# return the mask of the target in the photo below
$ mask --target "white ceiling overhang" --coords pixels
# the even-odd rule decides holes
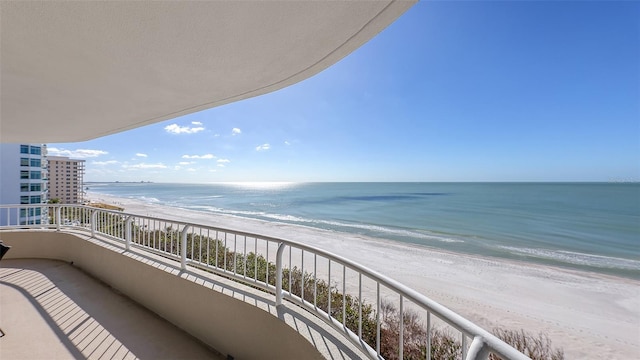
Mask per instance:
[[[338,61],[373,37],[413,5],[414,1],[200,1],[193,2],[160,1],[1,1],[0,6],[0,142],[77,142],[119,132],[274,91],[310,77]]]

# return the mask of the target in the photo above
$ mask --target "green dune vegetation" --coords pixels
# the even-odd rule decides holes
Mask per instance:
[[[87,206],[103,209],[110,210],[123,211],[124,209],[125,208],[113,205],[102,203],[92,202],[86,205],[89,205]]]

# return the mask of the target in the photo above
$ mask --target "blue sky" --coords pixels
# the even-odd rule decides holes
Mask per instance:
[[[81,143],[49,144],[50,154],[87,159],[85,181],[217,182],[235,181],[640,181],[640,2],[587,2],[567,1],[524,2],[442,1],[418,3],[387,29],[352,54],[316,76],[276,92],[137,129]]]

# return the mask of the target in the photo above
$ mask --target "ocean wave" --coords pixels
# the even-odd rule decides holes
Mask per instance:
[[[320,221],[328,225],[351,228],[394,235],[399,236],[416,238],[428,240],[433,240],[450,243],[459,243],[464,242],[463,240],[440,236],[404,229],[397,229],[385,227],[377,225],[365,224],[345,223],[333,221]]]
[[[334,228],[343,228],[363,230],[371,232],[375,232],[400,236],[419,237],[419,238],[441,240],[440,238],[434,237],[404,229],[395,229],[374,225],[367,224],[349,223],[327,220],[310,219],[299,217],[292,215],[272,214],[264,213],[262,216],[279,221],[309,224],[316,225],[325,225]]]
[[[629,270],[640,270],[640,261],[636,260],[621,258],[575,252],[563,250],[555,250],[501,246],[500,248],[504,249],[514,254],[521,255],[525,255],[545,259],[554,260],[577,265],[583,265],[602,268],[620,269]]]
[[[267,207],[274,208],[279,207],[279,205],[274,203],[257,203],[253,202],[248,204],[251,206],[256,207]]]
[[[205,196],[199,196],[195,197],[191,196],[186,196],[180,197],[180,200],[188,202],[188,201],[192,201],[192,199],[195,199],[201,201],[201,200],[210,199],[222,198],[225,196],[223,195],[209,195]]]
[[[160,203],[160,200],[154,197],[138,196],[132,198],[136,199],[149,203]]]
[[[333,230],[345,229],[358,230],[363,230],[367,232],[375,233],[393,236],[406,237],[449,243],[460,243],[465,242],[462,240],[420,232],[412,230],[391,228],[377,225],[357,223],[350,223],[328,220],[309,219],[293,215],[269,213],[260,211],[230,210],[209,206],[190,206],[190,208],[209,211],[223,214],[253,218],[260,218],[272,220],[279,222],[293,224],[302,224],[314,227],[328,227]]]

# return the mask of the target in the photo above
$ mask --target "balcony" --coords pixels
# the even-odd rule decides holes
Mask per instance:
[[[11,221],[21,206],[0,206],[0,238],[13,248],[6,257],[10,268],[34,271],[34,276],[52,277],[43,269],[57,268],[52,264],[70,264],[93,276],[221,354],[238,358],[293,358],[361,358],[408,357],[411,350],[422,349],[425,356],[434,352],[432,334],[446,332],[459,342],[456,355],[459,359],[486,359],[491,352],[505,359],[528,359],[524,355],[468,320],[396,281],[340,256],[298,242],[207,226],[82,206],[47,205],[50,225],[19,226]],[[416,347],[404,322],[417,317],[425,321],[428,329],[425,340]],[[395,318],[396,332],[388,328],[381,316]],[[41,310],[42,326],[55,327]],[[82,296],[73,294],[79,304],[85,301]],[[109,318],[106,314],[89,316]],[[111,333],[115,343],[119,335]],[[30,258],[50,260],[17,260]]]
[[[148,358],[161,358],[220,359],[224,357],[200,343],[189,335],[123,296],[118,294],[68,263],[56,260],[36,259],[19,259],[15,260],[4,260],[0,272],[0,306],[7,310],[0,317],[0,324],[5,333],[0,340],[0,357],[10,359],[26,359],[115,358],[119,359]]]

